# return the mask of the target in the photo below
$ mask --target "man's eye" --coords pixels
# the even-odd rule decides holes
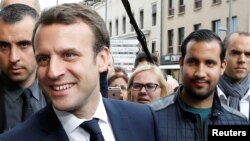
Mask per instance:
[[[26,48],[32,45],[33,44],[29,41],[21,41],[23,42],[19,42],[18,45],[22,48]]]
[[[250,52],[245,52],[245,56],[249,58],[250,58]]]
[[[213,61],[208,61],[206,62],[207,66],[211,67],[215,65],[216,63]]]
[[[71,57],[76,56],[72,53],[66,53],[65,56],[67,57]]]
[[[36,60],[39,66],[40,65],[44,65],[48,63],[49,58],[46,56],[38,56],[36,59]]]
[[[10,47],[7,43],[0,43],[0,48],[1,50],[6,49]]]
[[[68,58],[72,59],[76,57],[77,55],[74,53],[65,53],[65,57]]]
[[[231,55],[235,56],[236,55],[240,55],[242,53],[239,51],[233,50],[232,52],[231,50]]]
[[[197,63],[198,62],[192,59],[191,59],[187,61],[187,64],[193,65]]]

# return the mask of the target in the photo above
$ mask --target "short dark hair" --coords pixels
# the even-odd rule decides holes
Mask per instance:
[[[143,61],[147,61],[148,60],[148,56],[144,53],[146,52],[139,52],[136,57],[134,65],[134,69],[135,68],[139,65],[139,63]],[[155,65],[159,65],[159,60],[157,56],[158,55],[152,54],[151,53],[151,57],[153,61],[153,62]]]
[[[109,34],[107,30],[105,22],[103,20],[99,14],[88,6],[82,4],[74,3],[68,3],[64,4],[52,7],[42,12],[40,17],[34,29],[32,40],[34,44],[34,40],[35,34],[39,25],[44,25],[61,24],[68,25],[76,23],[80,21],[81,21],[88,25],[94,33],[95,39],[94,51],[95,55],[102,50],[105,46],[108,47],[110,46],[110,41]]]
[[[35,9],[27,5],[23,4],[13,4],[9,5],[0,11],[0,20],[6,23],[12,24],[16,23],[20,21],[26,16],[27,16],[27,15],[31,17],[36,21],[38,19],[39,15]]]
[[[207,29],[202,29],[194,31],[187,36],[184,40],[181,46],[181,54],[182,52],[181,57],[184,58],[186,54],[186,52],[187,44],[191,41],[208,41],[217,40],[219,42],[220,48],[221,49],[220,56],[221,62],[223,62],[225,57],[225,50],[222,42],[219,36],[212,31]]]
[[[41,10],[39,0],[32,0],[32,3],[30,4],[27,3],[27,1],[18,1],[16,2],[14,1],[16,3],[20,3],[31,6],[32,8],[36,9],[37,12],[40,12]],[[9,0],[1,0],[0,8],[2,9],[8,6],[8,5],[13,4],[15,4],[13,2],[11,3],[10,2]]]

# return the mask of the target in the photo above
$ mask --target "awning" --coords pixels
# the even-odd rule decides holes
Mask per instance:
[[[170,65],[160,65],[159,68],[162,69],[180,69],[180,68],[179,64],[172,64]]]

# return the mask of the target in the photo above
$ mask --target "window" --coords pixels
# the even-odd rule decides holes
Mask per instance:
[[[180,27],[182,28],[178,28],[178,52],[181,52],[181,46],[182,42],[184,39],[184,27]]]
[[[212,4],[220,4],[221,2],[221,0],[212,0]]]
[[[185,11],[185,5],[184,0],[179,0],[179,14],[186,12]]]
[[[141,10],[140,11],[140,28],[143,29],[144,27],[144,13],[143,9]]]
[[[233,16],[235,17],[232,17],[232,21],[231,28],[232,26],[231,30],[232,28],[232,32],[236,32],[237,30],[237,16]]]
[[[229,32],[233,32],[237,31],[237,16],[233,16],[231,20],[230,28],[229,25],[229,20],[227,17],[227,29],[232,31]]]
[[[156,41],[153,41],[152,44],[152,53],[155,53],[156,51]]]
[[[123,23],[123,32],[125,35],[126,31],[126,17],[124,16],[122,21]]]
[[[219,29],[221,25],[220,20],[214,20],[216,21],[212,21],[212,31],[216,33],[218,35],[220,35],[220,30]]]
[[[174,34],[173,31],[175,30],[172,29],[170,30],[168,30],[168,53],[173,53],[173,38]]]
[[[195,0],[194,4],[194,8],[197,9],[201,8],[202,6],[202,0]]]
[[[157,17],[157,6],[158,5],[154,4],[152,6],[152,26],[155,26],[156,25]]]
[[[169,8],[174,8],[174,3],[173,2],[175,1],[171,0],[168,0],[168,8],[171,9]]]
[[[112,22],[110,20],[109,25],[109,33],[111,37],[112,35]]]
[[[179,5],[185,5],[185,0],[179,0]]]
[[[168,16],[173,16],[174,15],[174,11],[173,0],[169,0],[168,3],[169,1],[168,10],[169,8],[168,12]]]
[[[118,31],[119,27],[118,29],[118,20],[117,18],[115,22],[116,24],[116,36],[117,36],[119,32]]]
[[[196,24],[192,27],[194,27],[194,31],[201,29],[201,24],[199,23],[200,24]]]

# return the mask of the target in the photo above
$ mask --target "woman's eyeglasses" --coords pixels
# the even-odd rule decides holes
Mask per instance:
[[[158,84],[152,83],[140,84],[142,83],[132,83],[131,88],[131,90],[136,91],[142,91],[140,90],[144,87],[145,88],[147,92],[153,92],[160,86]]]

